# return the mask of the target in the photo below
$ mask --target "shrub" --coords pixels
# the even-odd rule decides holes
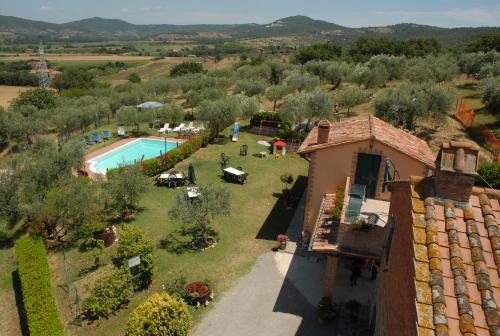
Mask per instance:
[[[173,67],[170,71],[170,76],[175,77],[184,75],[189,74],[202,73],[204,72],[202,64],[194,62],[183,62]]]
[[[146,301],[137,307],[131,314],[127,322],[126,331],[126,336],[164,336],[182,336],[187,335],[192,323],[190,315],[186,304],[183,300],[171,296],[166,293],[155,293],[149,297]]]
[[[86,312],[88,317],[93,318],[98,318],[107,317],[112,313],[118,310],[124,304],[128,302],[133,293],[132,286],[132,277],[130,271],[124,267],[122,268],[114,269],[110,274],[98,280],[92,289],[90,295],[83,301],[83,308]]]
[[[500,188],[500,162],[481,162],[479,165],[478,173],[481,177],[476,178],[476,185],[485,187],[489,187],[483,180],[483,179],[487,181],[490,186],[495,189]]]
[[[18,266],[18,270],[21,283],[23,301],[30,335],[44,335],[51,336],[64,335],[64,328],[59,318],[52,290],[48,263],[45,246],[42,239],[28,236],[24,236],[16,241],[15,249]]]
[[[336,197],[334,203],[334,207],[331,209],[330,214],[332,218],[339,220],[341,217],[342,210],[344,201],[345,193],[344,187],[341,186],[337,188],[336,193]]]
[[[185,276],[183,275],[180,276],[169,281],[164,285],[163,286],[164,291],[170,295],[175,296],[179,298],[184,298],[187,294],[186,289],[187,281]]]
[[[128,259],[138,256],[140,256],[141,264],[131,269],[132,273],[141,274],[141,276],[134,279],[134,288],[137,289],[147,286],[151,283],[154,269],[154,254],[153,256],[154,247],[152,243],[144,234],[141,230],[134,226],[125,226],[119,233],[119,239],[116,254],[116,260],[120,266],[127,266]]]
[[[158,158],[143,161],[142,165],[142,169],[144,173],[148,176],[154,176],[159,174],[164,171],[168,170],[172,168],[178,163],[184,159],[188,158],[202,146],[204,139],[206,139],[206,135],[198,135],[192,136],[189,140],[183,143],[177,148],[173,149],[165,154]]]

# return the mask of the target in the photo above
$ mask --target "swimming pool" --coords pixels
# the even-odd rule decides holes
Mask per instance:
[[[123,165],[131,164],[142,159],[150,159],[161,155],[177,147],[177,142],[140,138],[112,150],[87,161],[90,164],[89,169],[95,173],[105,174],[107,169],[116,168]]]

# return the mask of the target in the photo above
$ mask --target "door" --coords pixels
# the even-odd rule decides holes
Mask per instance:
[[[371,154],[359,153],[357,163],[355,178],[355,184],[361,184],[366,186],[366,197],[371,198],[375,196],[377,188],[377,184],[379,173],[380,166],[381,162],[381,156]]]

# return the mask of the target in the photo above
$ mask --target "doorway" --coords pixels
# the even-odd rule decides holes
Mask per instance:
[[[366,186],[366,197],[370,198],[374,198],[376,193],[380,167],[381,161],[381,156],[372,154],[360,153],[358,155],[357,164],[354,183],[364,185]]]

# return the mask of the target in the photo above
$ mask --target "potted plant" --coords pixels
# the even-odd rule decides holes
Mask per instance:
[[[279,249],[282,250],[286,249],[288,237],[287,236],[283,234],[279,234],[277,237],[277,241],[279,245],[278,246]]]
[[[208,305],[209,301],[213,299],[213,292],[210,287],[208,283],[202,281],[199,281],[188,284],[186,287],[186,292],[188,304],[189,303],[196,306],[198,309],[202,304],[206,306]]]
[[[334,319],[336,311],[336,309],[335,305],[331,300],[329,297],[323,297],[320,301],[317,308],[318,320],[321,325],[325,325],[327,324]]]

